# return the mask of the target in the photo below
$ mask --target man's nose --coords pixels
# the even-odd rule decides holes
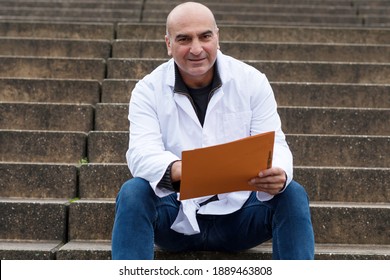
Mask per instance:
[[[202,51],[202,46],[201,42],[197,39],[195,40],[193,40],[191,46],[190,52],[195,55],[199,55]]]

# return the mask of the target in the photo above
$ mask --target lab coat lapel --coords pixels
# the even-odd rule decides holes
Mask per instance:
[[[195,123],[197,125],[200,127],[201,127],[201,125],[193,107],[189,99],[185,95],[177,93],[174,93],[174,99],[177,105],[181,108],[185,115],[189,116]],[[182,116],[182,114],[179,110],[179,116]]]

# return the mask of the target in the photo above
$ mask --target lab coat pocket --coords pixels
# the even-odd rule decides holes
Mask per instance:
[[[252,113],[251,111],[245,111],[241,112],[229,113],[223,114],[222,123],[223,132],[224,136],[226,142],[228,142],[240,139],[246,137],[250,135],[250,128]]]

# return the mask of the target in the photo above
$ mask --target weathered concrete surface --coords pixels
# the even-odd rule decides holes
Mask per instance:
[[[0,208],[1,215],[0,220],[2,226],[0,228],[0,239],[7,240],[7,239],[16,240],[54,240],[65,241],[67,234],[67,221],[66,200],[29,200],[25,199],[21,200],[1,199]]]
[[[80,80],[66,80],[23,78],[0,78],[0,99],[4,102],[36,102],[59,103],[66,103],[95,104],[100,101],[100,85],[98,81]]]
[[[0,161],[7,162],[37,162],[68,163],[77,164],[82,158],[86,157],[87,134],[79,132],[63,132],[41,131],[29,131],[7,130],[0,130]]]
[[[14,57],[0,56],[0,72],[1,77],[35,78],[56,79],[76,79],[97,80],[102,81],[105,77],[105,69],[106,67],[104,59],[91,59],[69,58],[48,58],[26,57]]]
[[[94,108],[90,105],[64,104],[31,103],[30,103],[0,103],[0,129],[29,130],[71,131],[89,132],[93,130],[94,114]]]
[[[61,164],[55,165],[51,164],[17,163],[2,163],[0,166],[0,197],[38,198],[73,198],[77,196],[78,188],[77,167],[74,165],[67,165]]]

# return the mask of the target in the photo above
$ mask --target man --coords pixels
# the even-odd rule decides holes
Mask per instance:
[[[123,185],[117,197],[116,212],[112,240],[112,259],[154,259],[154,244],[166,250],[175,252],[194,250],[239,251],[254,247],[272,238],[273,259],[314,259],[314,240],[308,199],[304,188],[292,180],[292,156],[283,134],[274,96],[268,80],[261,72],[231,57],[223,55],[219,48],[218,28],[212,13],[207,7],[198,3],[189,2],[176,6],[167,17],[167,32],[165,37],[168,54],[173,58],[157,68],[138,83],[133,91],[129,107],[130,135],[129,148],[126,156],[130,170],[134,177]],[[268,131],[275,131],[273,167],[259,171],[258,177],[248,178],[248,184],[257,188],[257,192],[243,191],[180,201],[181,151],[224,143]]]

